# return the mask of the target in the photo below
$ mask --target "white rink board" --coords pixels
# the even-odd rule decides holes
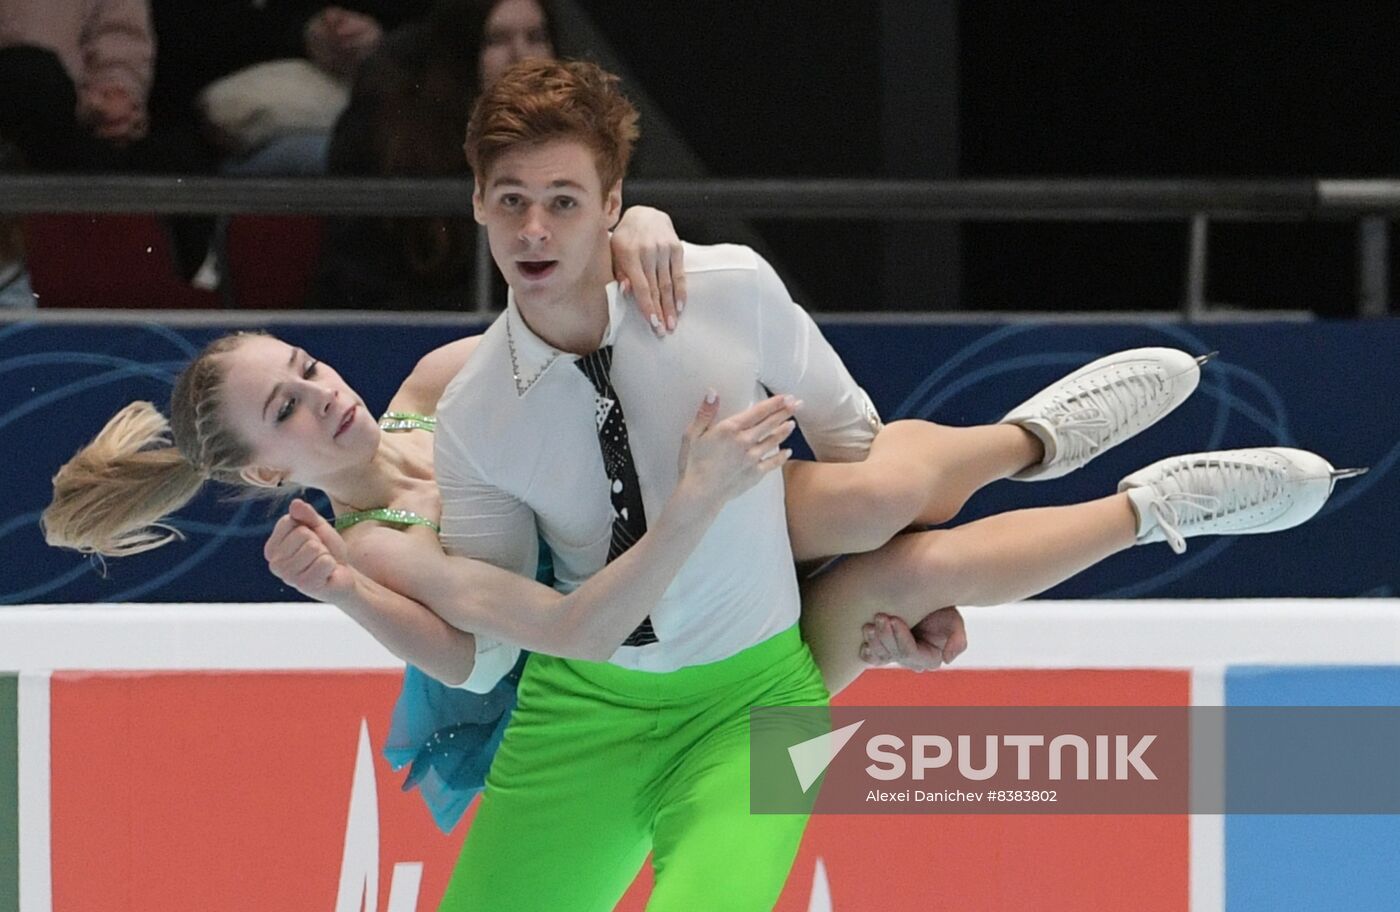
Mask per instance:
[[[965,609],[971,646],[953,668],[1183,668],[1254,664],[1400,664],[1400,599],[1308,600],[1259,600],[1029,601],[1002,606]],[[260,604],[121,604],[13,606],[0,609],[0,672],[43,670],[282,669],[396,668],[403,664],[348,618],[332,606],[311,603]]]

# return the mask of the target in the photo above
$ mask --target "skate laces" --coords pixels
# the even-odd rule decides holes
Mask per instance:
[[[1060,452],[1056,459],[1078,460],[1092,456],[1117,427],[1125,425],[1165,393],[1166,386],[1155,377],[1142,374],[1134,374],[1120,380],[1092,387],[1064,400],[1056,400],[1047,416],[1054,428]]]
[[[1269,466],[1235,461],[1208,460],[1198,463],[1185,463],[1166,472],[1161,480],[1151,486],[1159,495],[1148,506],[1168,545],[1178,554],[1185,553],[1185,535],[1205,524],[1260,505],[1277,497],[1283,491],[1284,481],[1282,474]],[[1182,490],[1164,492],[1161,485],[1173,479]],[[1197,493],[1214,488],[1217,494]]]

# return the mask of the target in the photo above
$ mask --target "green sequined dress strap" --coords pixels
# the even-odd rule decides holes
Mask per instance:
[[[424,526],[440,533],[438,524],[414,512],[395,508],[378,508],[354,512],[335,517],[333,524],[337,530],[344,530],[365,521],[375,521],[406,526]]]
[[[375,521],[404,526],[424,526],[440,533],[439,525],[414,512],[386,507],[344,514],[334,519],[334,527],[338,530],[346,529],[365,521]],[[387,412],[381,417],[379,425],[382,430],[393,431],[422,430],[434,433],[437,423],[435,417],[408,412]]]
[[[430,432],[435,432],[437,424],[435,417],[408,412],[387,412],[381,417],[379,425],[382,430],[391,431],[423,430]]]

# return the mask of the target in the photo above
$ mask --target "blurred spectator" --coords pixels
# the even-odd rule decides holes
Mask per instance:
[[[19,224],[15,219],[0,220],[0,310],[34,309],[36,305],[23,260]]]
[[[0,146],[4,146],[0,171],[161,171],[182,160],[183,154],[148,136],[149,123],[147,102],[153,74],[154,47],[147,0],[6,0],[0,4]],[[35,307],[24,255],[22,221],[0,219],[0,307]],[[74,267],[83,253],[76,251]]]
[[[176,170],[188,173],[220,172],[240,176],[296,176],[323,174],[330,129],[348,100],[348,79],[379,42],[385,30],[425,14],[431,0],[346,0],[337,4],[308,0],[151,0],[154,28],[159,46],[150,103],[153,131],[166,145],[186,150]],[[177,221],[176,242],[181,271],[201,288],[219,288],[223,279],[220,257],[227,221],[201,217]]]
[[[156,129],[199,138],[204,153],[187,168],[207,172],[219,164],[232,174],[302,174],[323,172],[326,137],[346,98],[345,86],[361,62],[376,48],[384,32],[425,14],[431,0],[345,0],[337,5],[314,0],[152,0],[153,25],[160,45],[151,97],[151,113]]]
[[[346,175],[471,178],[461,147],[470,109],[482,81],[492,79],[516,61],[534,56],[552,56],[556,44],[547,7],[538,0],[438,0],[426,20],[394,31],[364,64],[354,83],[350,105],[337,123],[328,158],[330,173]],[[471,299],[475,259],[475,227],[469,215],[459,217],[336,219],[329,225],[316,298],[317,306],[360,309],[463,309]]]
[[[553,57],[558,46],[553,21],[541,0],[499,0],[486,4],[487,13],[481,45],[479,74],[482,85],[490,83],[513,64],[525,59]]]
[[[152,80],[154,50],[147,0],[9,0],[0,6],[0,135],[19,148],[30,167],[42,170],[107,170],[140,164],[140,153],[132,147],[146,136],[148,128],[147,100]]]
[[[35,309],[36,302],[32,292],[24,259],[22,225],[18,218],[0,218],[0,310]]]
[[[13,309],[31,309],[36,306],[24,260],[22,222],[16,218],[0,217],[0,310]],[[13,144],[0,140],[0,175],[16,169],[20,162],[20,154]]]

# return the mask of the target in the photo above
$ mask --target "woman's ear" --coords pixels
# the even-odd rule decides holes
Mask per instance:
[[[265,466],[248,466],[239,471],[240,476],[248,485],[267,488],[281,486],[285,479],[285,473]]]

